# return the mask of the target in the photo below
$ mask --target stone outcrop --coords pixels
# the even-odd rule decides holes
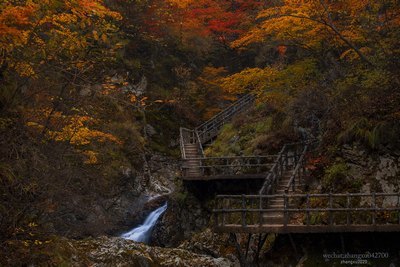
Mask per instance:
[[[185,199],[170,199],[167,210],[160,220],[157,223],[152,234],[151,243],[159,246],[168,247],[173,247],[179,245],[182,241],[190,238],[195,233],[200,231],[206,227],[209,222],[209,214],[193,196],[179,196]]]
[[[354,179],[362,181],[361,193],[379,192],[390,193],[395,193],[399,192],[400,186],[400,152],[392,151],[382,151],[379,153],[370,153],[359,146],[356,145],[352,146],[345,146],[340,150],[344,161],[349,168],[349,173]],[[384,205],[396,205],[398,200],[396,196],[392,197],[384,197]],[[368,203],[371,200],[370,199],[363,199],[360,201]]]
[[[12,259],[1,259],[0,263],[8,264],[25,263],[29,263],[33,266],[39,265],[40,266],[131,266],[146,267],[167,266],[176,267],[183,266],[226,267],[235,266],[233,262],[225,258],[218,257],[216,258],[209,256],[197,254],[184,249],[176,248],[173,249],[169,248],[151,247],[146,245],[119,238],[100,237],[95,239],[75,240],[63,239],[65,238],[52,240],[40,246],[32,244],[35,253],[30,255],[25,255],[26,258]],[[13,244],[17,247],[24,247],[24,244]]]

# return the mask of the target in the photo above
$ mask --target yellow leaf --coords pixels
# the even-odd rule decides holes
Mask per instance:
[[[99,40],[99,36],[97,31],[94,30],[93,32],[93,36],[96,41],[98,41]]]

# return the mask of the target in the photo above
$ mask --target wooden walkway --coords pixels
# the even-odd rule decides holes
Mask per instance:
[[[309,142],[303,143],[286,144],[277,155],[237,157],[204,157],[203,145],[212,141],[218,134],[223,125],[231,120],[235,115],[248,109],[255,99],[248,94],[216,116],[193,130],[184,128],[180,128],[180,142],[182,157],[182,178],[187,181],[227,180],[232,179],[262,179],[264,182],[257,195],[217,195],[214,212],[214,231],[219,232],[256,234],[271,233],[314,233],[337,232],[387,232],[400,231],[400,193],[392,194],[377,193],[363,194],[306,194],[307,174],[307,156],[314,144]]]
[[[180,144],[182,159],[182,176],[184,180],[209,180],[232,179],[265,179],[266,175],[271,167],[274,160],[274,155],[262,157],[221,157],[205,158],[204,153],[203,146],[215,139],[223,125],[231,121],[234,116],[247,110],[251,107],[254,102],[254,96],[250,95],[246,95],[209,120],[194,129],[180,128]]]
[[[400,194],[373,193],[369,194],[289,194],[264,195],[223,195],[217,196],[217,204],[214,210],[214,229],[218,232],[247,233],[311,233],[334,232],[359,232],[382,231],[400,231]]]

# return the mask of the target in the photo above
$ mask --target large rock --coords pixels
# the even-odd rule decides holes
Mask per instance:
[[[209,213],[201,205],[201,203],[192,196],[183,194],[182,196],[176,197],[170,200],[168,204],[168,209],[162,217],[157,223],[153,231],[151,239],[152,244],[165,247],[173,247],[179,245],[182,241],[190,238],[193,234],[202,230],[209,224]]]
[[[178,266],[205,266],[209,267],[216,266],[224,267],[235,266],[232,262],[224,258],[214,258],[209,256],[196,254],[183,249],[172,249],[168,248],[152,247],[132,241],[119,238],[100,237],[100,238],[80,240],[60,239],[56,239],[52,240],[47,243],[26,245],[22,241],[21,243],[13,242],[12,246],[14,250],[12,255],[8,255],[0,260],[0,265],[24,265],[28,264],[34,266],[133,266],[144,267],[169,266],[173,267]],[[23,253],[27,248],[31,253]]]
[[[362,181],[361,192],[364,193],[378,192],[389,193],[397,193],[400,189],[400,161],[399,152],[393,151],[385,151],[378,153],[372,153],[365,150],[360,146],[355,145],[353,146],[344,146],[341,151],[342,156],[344,161],[349,168],[349,173],[354,179]],[[396,196],[391,197],[385,197],[383,201],[383,206],[391,206],[396,205],[398,200]],[[371,198],[362,198],[360,203],[370,205],[371,203]]]

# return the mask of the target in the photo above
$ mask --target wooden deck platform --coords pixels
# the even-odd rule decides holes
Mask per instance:
[[[217,195],[213,212],[214,216],[214,232],[233,233],[263,234],[272,233],[326,233],[349,232],[400,232],[400,192],[394,193],[373,192],[369,193],[323,193],[313,194],[307,193],[307,183],[309,176],[307,165],[309,154],[317,142],[313,140],[289,144],[285,144],[277,155],[268,155],[207,157],[204,152],[203,146],[215,139],[225,123],[229,122],[237,114],[251,108],[255,96],[246,95],[234,103],[226,109],[195,129],[180,128],[180,145],[182,156],[182,178],[184,182],[200,191],[213,192],[217,190],[224,192],[233,187],[246,190],[247,196],[242,192],[234,192],[242,195]],[[259,185],[258,193],[252,193],[255,185]]]
[[[234,175],[223,174],[219,175],[201,176],[183,176],[182,179],[186,181],[203,181],[222,180],[245,180],[260,179],[264,180],[266,176],[265,174],[242,174]]]
[[[215,232],[236,233],[325,233],[348,232],[400,232],[400,193],[362,193],[326,194],[284,194],[273,195],[219,195],[216,199],[216,207],[213,211],[214,215],[214,228]]]
[[[244,226],[236,224],[227,225],[214,227],[214,232],[225,233],[249,233],[247,234],[272,233],[282,234],[291,233],[330,233],[353,232],[400,232],[400,226],[399,224],[365,225],[293,225],[261,225],[250,225]]]

